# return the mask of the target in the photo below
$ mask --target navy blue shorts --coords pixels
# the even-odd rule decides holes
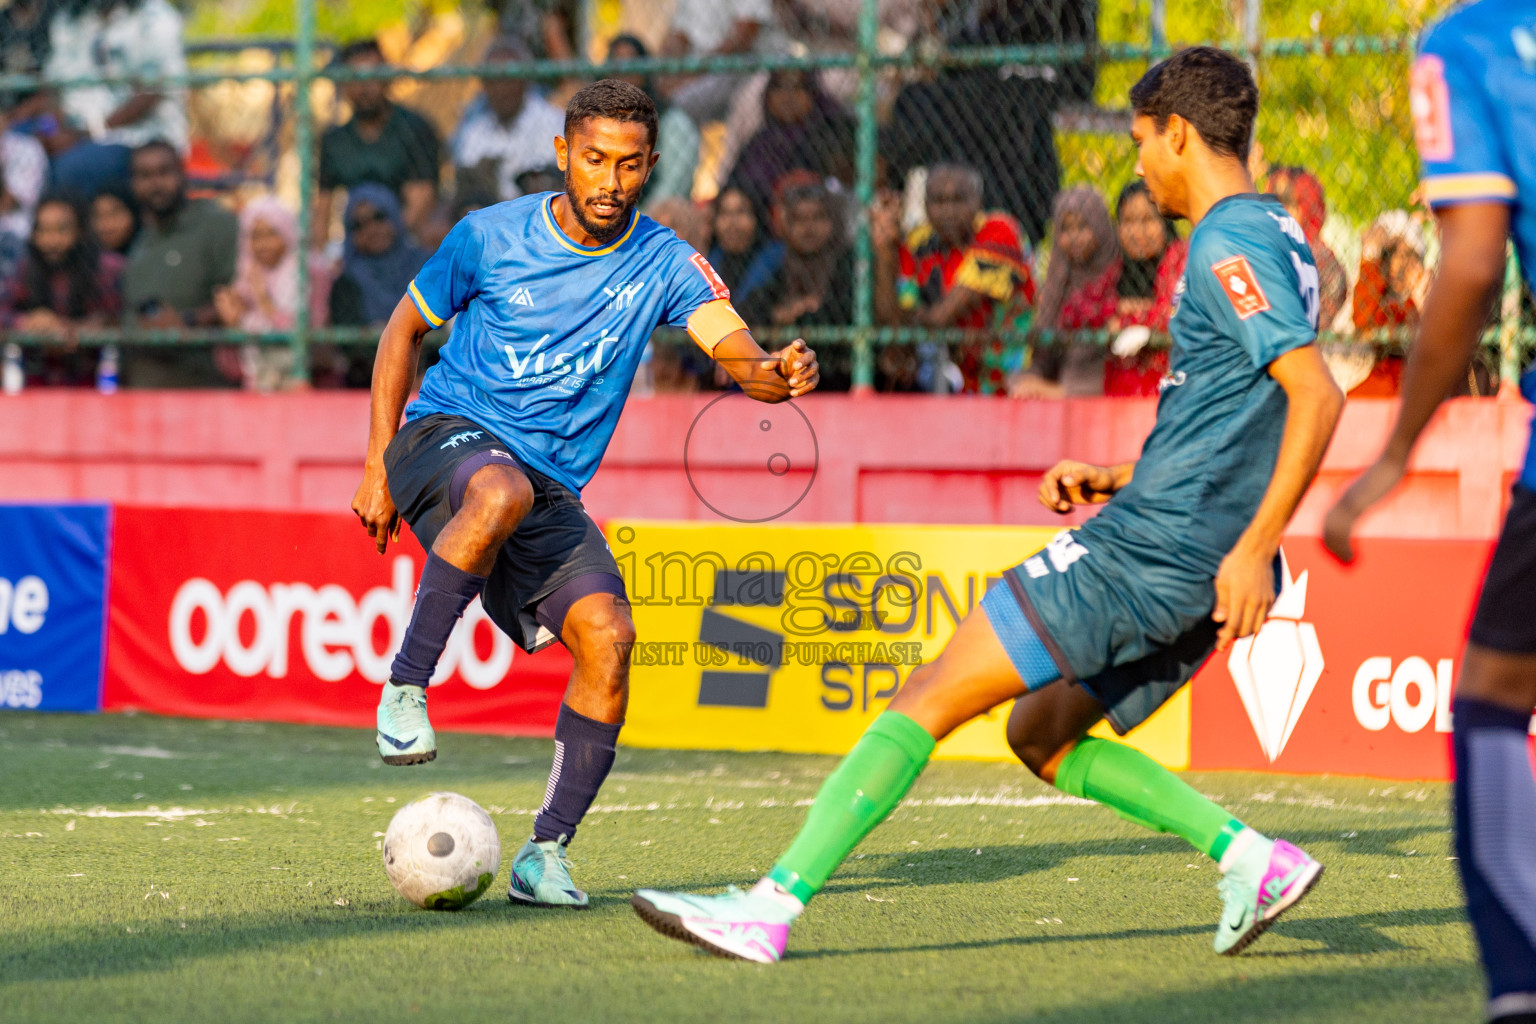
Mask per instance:
[[[486,464],[515,466],[528,478],[534,493],[533,506],[500,551],[481,596],[487,615],[525,651],[532,652],[559,639],[559,627],[572,600],[594,588],[574,583],[584,577],[612,576],[595,588],[623,597],[622,577],[603,534],[572,491],[515,458],[507,445],[486,429],[462,417],[436,413],[407,422],[390,443],[384,457],[388,486],[396,507],[426,551],[458,509],[470,476]],[[549,604],[564,604],[559,613],[551,617],[541,606],[558,591],[562,592]]]
[[[1214,650],[1220,626],[1211,619],[1214,603],[1214,577],[1194,567],[1182,568],[1169,558],[1152,564],[1083,531],[1066,530],[1040,552],[1007,571],[983,599],[983,608],[1003,645],[1026,681],[1044,679],[1051,673],[1038,671],[1041,646],[1050,658],[1057,678],[1081,684],[1105,708],[1106,718],[1121,735],[1140,724],[1191,678]]]
[[[1507,517],[1486,576],[1470,631],[1470,640],[1482,647],[1510,654],[1536,654],[1536,492],[1516,483]]]

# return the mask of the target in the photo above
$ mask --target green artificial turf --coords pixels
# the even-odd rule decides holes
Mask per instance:
[[[1449,847],[1446,786],[1355,780],[1196,773],[1190,781],[1259,829],[1299,842],[1328,865],[1320,886],[1244,956],[1227,960],[1209,951],[1219,908],[1215,867],[1173,837],[1148,833],[1102,809],[1067,800],[1010,764],[935,763],[899,810],[864,843],[792,932],[788,959],[773,968],[710,958],[647,930],[626,902],[636,886],[708,889],[755,880],[791,838],[832,758],[621,749],[615,770],[572,850],[576,880],[593,895],[586,913],[513,907],[506,902],[507,867],[544,792],[550,742],[445,734],[437,763],[405,769],[380,765],[370,732],[261,724],[3,712],[0,731],[0,1021],[333,1021],[531,1022],[598,1021],[970,1021],[1113,1022],[1478,1020],[1482,987]],[[489,895],[456,915],[416,910],[395,895],[382,870],[378,841],[396,807],[434,788],[460,791],[491,810],[503,837],[503,867]]]

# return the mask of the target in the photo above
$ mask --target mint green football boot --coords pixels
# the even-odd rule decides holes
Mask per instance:
[[[576,888],[569,873],[570,861],[567,852],[568,838],[562,834],[558,839],[540,842],[532,838],[519,850],[512,863],[508,898],[509,902],[551,907],[588,908],[588,898],[585,892]]]
[[[1301,900],[1321,877],[1323,865],[1289,842],[1258,837],[1243,852],[1218,884],[1224,903],[1224,911],[1214,939],[1215,952],[1224,955],[1237,955],[1258,938],[1280,915]]]
[[[377,709],[377,745],[383,761],[391,765],[411,765],[433,761],[437,755],[434,731],[427,716],[425,688],[388,682],[382,688],[381,699]]]

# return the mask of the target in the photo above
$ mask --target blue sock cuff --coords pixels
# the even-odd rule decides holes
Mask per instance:
[[[1510,729],[1524,733],[1528,731],[1531,719],[1531,712],[1511,709],[1505,706],[1471,698],[1455,698],[1452,707],[1454,724],[1457,730],[1468,729]]]
[[[574,741],[588,743],[607,748],[613,748],[624,723],[606,723],[595,720],[576,712],[563,702],[558,712],[555,730],[555,738],[567,743]]]
[[[435,589],[455,594],[469,600],[480,593],[488,578],[465,571],[453,565],[435,553],[429,551],[418,589]]]

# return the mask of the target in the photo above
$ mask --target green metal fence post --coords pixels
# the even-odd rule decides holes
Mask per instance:
[[[853,348],[853,391],[869,391],[873,386],[873,361],[870,331],[873,321],[872,251],[869,212],[873,200],[877,142],[876,93],[878,22],[877,0],[863,0],[860,18],[856,67],[858,76],[855,197],[859,207],[856,223],[854,275],[854,325],[857,330]]]
[[[298,296],[294,331],[290,341],[290,350],[293,356],[292,377],[298,383],[309,381],[310,287],[309,262],[312,212],[311,175],[313,156],[313,115],[310,90],[313,79],[313,47],[315,32],[315,0],[298,0],[297,9],[298,23],[295,50],[295,140],[298,153],[299,194],[297,267],[298,279]]]
[[[1501,388],[1506,388],[1511,384],[1518,384],[1523,363],[1519,338],[1522,279],[1516,251],[1510,244],[1506,264],[1506,275],[1501,298],[1499,341],[1500,364],[1499,369]]]

